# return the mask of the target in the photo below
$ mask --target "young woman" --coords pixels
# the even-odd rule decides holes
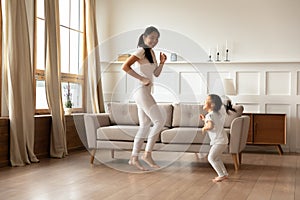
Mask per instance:
[[[211,141],[210,142],[211,148],[208,155],[208,160],[218,175],[218,176],[213,179],[213,182],[220,182],[228,178],[228,173],[221,159],[222,154],[226,148],[228,143],[228,138],[223,128],[225,121],[225,112],[222,112],[222,106],[223,104],[221,98],[217,95],[211,94],[207,96],[203,109],[208,112],[206,116],[202,115],[199,116],[205,123],[202,129],[202,134],[207,133]],[[225,106],[226,108],[226,113],[229,110],[236,111],[232,107],[231,102]]]
[[[164,64],[167,58],[166,55],[160,52],[160,63],[158,64],[153,50],[152,49],[157,45],[160,34],[159,32],[155,27],[151,26],[151,27],[146,28],[145,32],[140,36],[137,51],[126,60],[122,67],[123,70],[137,80],[139,85],[133,96],[138,106],[138,114],[140,127],[134,139],[133,149],[129,164],[134,166],[141,170],[148,170],[142,166],[138,159],[139,153],[146,137],[148,135],[145,151],[142,158],[150,167],[159,168],[159,166],[152,160],[152,150],[157,139],[159,133],[164,126],[165,120],[158,107],[156,102],[151,94],[153,75],[157,77],[160,75]],[[137,72],[130,67],[136,62],[138,66]],[[151,122],[154,124],[150,131]]]

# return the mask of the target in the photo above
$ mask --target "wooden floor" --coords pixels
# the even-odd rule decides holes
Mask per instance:
[[[174,160],[178,155],[173,156],[172,153],[161,154],[158,151],[154,156],[161,165],[166,165],[161,170],[144,173],[134,173],[138,172],[127,165],[127,153],[116,152],[116,160],[106,160],[106,155],[100,158],[102,153],[97,153],[100,159],[104,159],[107,165],[97,163],[94,165],[89,165],[89,154],[86,152],[78,152],[70,155],[64,159],[42,159],[40,163],[30,165],[23,167],[11,168],[13,167],[0,168],[0,199],[11,200],[9,199],[48,200],[84,199],[111,200],[143,200],[152,199],[159,200],[176,199],[181,200],[192,199],[217,200],[215,199],[254,200],[289,200],[300,199],[300,155],[286,155],[280,156],[276,154],[245,153],[243,157],[243,164],[239,172],[234,172],[234,167],[230,155],[224,155],[223,159],[230,174],[230,178],[222,183],[213,183],[211,180],[216,174],[205,159],[197,160],[194,154],[185,154],[180,156],[179,160]],[[108,156],[110,152],[105,152]]]

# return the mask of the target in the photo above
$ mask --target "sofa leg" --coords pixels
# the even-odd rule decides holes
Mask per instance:
[[[115,150],[113,148],[111,151],[111,156],[114,160],[115,156]]]
[[[93,164],[94,162],[95,155],[96,153],[96,149],[93,149],[91,152],[90,164]]]
[[[237,154],[239,155],[239,165],[243,164],[242,163],[242,153]]]
[[[234,163],[235,171],[238,171],[239,167],[238,154],[232,154],[233,161]]]

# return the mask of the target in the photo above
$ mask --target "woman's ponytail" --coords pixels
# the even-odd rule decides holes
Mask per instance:
[[[138,47],[140,47],[145,48],[146,46],[144,42],[143,36],[145,35],[143,34],[141,34],[138,41]]]

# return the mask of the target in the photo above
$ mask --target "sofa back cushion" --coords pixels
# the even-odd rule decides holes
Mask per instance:
[[[173,104],[174,109],[173,112],[173,117],[172,126],[175,127],[202,127],[204,124],[202,120],[200,120],[200,114],[201,114],[205,115],[207,112],[203,110],[203,105],[197,104],[185,104],[179,103],[181,104]]]
[[[136,104],[127,103],[123,103],[111,102],[107,104],[107,112],[109,113],[109,117],[111,122],[111,124],[116,125],[116,124],[123,125],[138,125],[139,123],[138,117],[137,106]]]
[[[228,112],[228,113],[226,117],[224,127],[226,128],[230,128],[232,121],[236,118],[241,116],[243,112],[244,109],[242,105],[234,105],[233,107],[236,111],[237,112],[229,111]]]
[[[138,113],[138,109],[136,104],[132,103],[123,103],[111,102],[107,104],[107,111],[109,114],[109,119],[110,117],[111,124],[116,125],[116,124],[121,125],[139,125]],[[167,127],[171,127],[172,123],[173,106],[170,104],[158,104],[159,107],[162,113],[166,120],[165,125]]]
[[[165,127],[171,127],[172,125],[173,108],[172,104],[158,104],[158,106],[162,113],[164,118],[166,119],[165,123]]]

